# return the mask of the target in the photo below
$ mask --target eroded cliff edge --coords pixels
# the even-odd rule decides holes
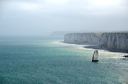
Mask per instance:
[[[113,51],[126,52],[128,52],[128,32],[118,32],[114,33],[116,32],[113,32],[109,33],[69,33],[64,36],[64,41],[65,43],[80,44],[85,44],[94,45],[90,47],[94,48],[98,48],[105,49]]]

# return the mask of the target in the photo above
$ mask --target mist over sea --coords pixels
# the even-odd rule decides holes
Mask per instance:
[[[117,53],[100,50],[99,52],[100,54],[99,61],[100,59],[99,63],[92,63],[91,60],[94,49],[87,49],[82,47],[82,46],[70,44],[66,44],[59,41],[61,39],[53,39],[43,38],[31,39],[25,38],[19,39],[15,38],[11,39],[7,38],[5,39],[1,39],[0,42],[0,84],[128,84],[127,80],[128,76],[127,77],[128,71],[128,60],[123,60],[122,56],[126,53]]]

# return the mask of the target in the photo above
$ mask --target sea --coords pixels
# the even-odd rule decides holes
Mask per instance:
[[[92,56],[94,49],[86,48],[82,48],[86,45],[79,45],[63,43],[63,39],[39,38],[1,38],[0,41],[0,84],[128,84],[128,59],[121,57],[126,54],[128,53],[111,52],[103,50],[99,50],[99,62],[97,63],[93,63],[91,62]]]

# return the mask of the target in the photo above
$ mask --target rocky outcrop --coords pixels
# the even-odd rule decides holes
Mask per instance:
[[[127,31],[126,33],[121,33],[117,32],[119,33],[70,33],[65,35],[64,38],[64,42],[68,43],[79,44],[85,44],[94,45],[98,47],[99,48],[107,49],[110,50],[115,51],[128,52],[128,35]]]

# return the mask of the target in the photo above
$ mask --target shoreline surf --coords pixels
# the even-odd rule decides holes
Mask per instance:
[[[72,44],[63,42],[63,40],[58,40],[56,41],[55,41],[52,43],[62,45],[68,47],[73,47],[83,50],[94,50],[92,51],[96,50],[93,48],[87,47],[91,45],[86,45],[76,44]],[[103,55],[101,54],[109,54],[114,55],[112,57],[108,56],[109,57],[105,56],[104,57],[111,58],[125,58],[122,56],[127,55],[127,53],[121,52],[114,52],[102,49],[96,49],[101,53],[99,54],[103,57]]]

